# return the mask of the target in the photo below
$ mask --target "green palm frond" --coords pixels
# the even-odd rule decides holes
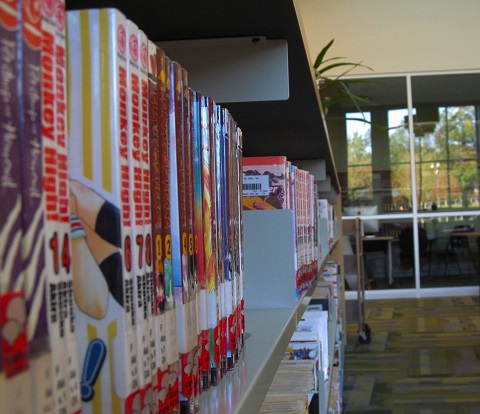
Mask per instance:
[[[353,93],[350,87],[351,85],[362,82],[368,82],[368,80],[362,79],[349,79],[345,80],[342,78],[355,69],[361,67],[370,70],[374,70],[360,62],[338,61],[345,58],[339,57],[325,58],[335,39],[331,39],[324,48],[322,48],[315,61],[313,66],[315,75],[318,85],[323,108],[326,116],[328,115],[329,109],[344,103],[349,103],[354,106],[357,111],[363,114],[361,107],[366,104],[371,104],[371,100],[369,96]],[[327,72],[339,68],[343,70],[339,75],[331,76],[326,75]],[[360,120],[370,123],[363,116]]]

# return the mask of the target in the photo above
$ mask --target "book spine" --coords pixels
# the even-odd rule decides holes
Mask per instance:
[[[228,364],[228,369],[232,369],[238,358],[238,339],[237,334],[238,296],[237,281],[238,275],[237,258],[236,221],[238,218],[237,200],[238,202],[238,180],[236,159],[235,155],[236,149],[236,124],[232,116],[228,112],[228,134],[226,137],[226,165],[228,204],[228,225],[227,229],[228,239],[228,254],[229,264],[228,269],[230,276],[231,291],[229,301],[231,308],[230,312],[227,312],[228,316],[227,325],[227,343],[229,355]]]
[[[199,92],[191,91],[192,113],[192,139],[194,198],[193,209],[194,207],[194,250],[196,266],[197,296],[197,321],[197,342],[196,355],[194,363],[194,370],[196,378],[194,378],[195,394],[197,399],[202,391],[202,383],[203,379],[201,366],[202,344],[202,331],[207,329],[207,325],[204,323],[206,316],[206,288],[205,263],[203,233],[202,189],[201,140],[201,101],[202,97]]]
[[[228,233],[228,198],[227,151],[228,130],[229,126],[228,112],[225,108],[219,107],[219,112],[218,157],[218,166],[220,181],[219,192],[220,218],[220,260],[222,279],[222,339],[221,343],[222,349],[222,374],[225,375],[227,370],[229,356],[228,341],[228,319],[232,312],[232,306],[231,302],[232,294],[232,288],[230,270],[229,246]]]
[[[78,352],[76,339],[73,304],[73,281],[71,264],[70,207],[69,173],[68,169],[69,163],[67,133],[67,106],[66,53],[65,0],[55,0],[55,7],[55,85],[55,118],[57,153],[57,196],[59,220],[57,228],[61,256],[60,277],[63,290],[62,310],[64,315],[66,338],[66,372],[68,399],[67,404],[67,410],[71,413],[77,413],[81,411],[81,406],[78,361]]]
[[[190,335],[192,328],[191,324],[193,320],[192,316],[194,301],[194,287],[192,277],[188,242],[189,226],[189,211],[187,193],[187,160],[188,142],[186,136],[188,132],[188,127],[184,117],[188,115],[185,90],[186,80],[186,71],[178,62],[172,62],[173,109],[174,123],[174,130],[170,129],[171,139],[171,175],[172,179],[170,187],[171,192],[170,209],[172,229],[172,248],[174,287],[174,291],[176,306],[177,341],[180,359],[179,394],[181,407],[188,407],[193,387],[191,376],[193,356]],[[172,162],[176,162],[175,167]]]
[[[127,47],[126,17],[116,9],[68,11],[68,31],[69,127],[70,183],[71,196],[72,258],[76,329],[81,375],[82,412],[127,413],[140,408],[139,394],[138,359],[132,271],[132,242],[131,237],[132,217],[130,203],[130,173],[128,159],[128,103],[126,51]]]
[[[139,37],[140,53],[140,74],[141,96],[141,151],[142,173],[142,197],[144,216],[144,252],[146,301],[148,324],[149,358],[150,365],[149,368],[150,374],[149,387],[144,399],[145,403],[151,408],[154,403],[154,395],[152,387],[152,381],[156,374],[156,345],[154,299],[154,288],[152,250],[152,218],[150,160],[149,101],[148,47],[148,38],[144,32],[140,31]]]
[[[193,107],[192,100],[193,96],[192,91],[188,86],[188,72],[182,67],[183,115],[184,134],[183,141],[183,163],[185,171],[185,198],[186,220],[187,244],[187,279],[182,283],[187,285],[183,288],[188,292],[185,310],[185,320],[184,324],[185,334],[185,342],[187,353],[183,355],[182,366],[182,396],[186,398],[189,412],[193,413],[195,405],[194,393],[195,383],[193,374],[194,370],[196,348],[198,344],[197,336],[196,332],[197,328],[197,321],[196,302],[197,298],[196,259],[194,252],[194,186],[193,163],[193,144],[192,140],[193,132]]]
[[[218,200],[217,183],[216,160],[217,156],[216,149],[216,122],[215,103],[211,99],[208,104],[209,120],[209,180],[211,204],[209,211],[210,215],[211,227],[210,242],[212,246],[210,267],[207,279],[209,293],[208,298],[210,333],[211,356],[210,361],[211,381],[213,386],[217,386],[220,382],[221,362],[220,333],[221,329],[220,318],[220,281],[219,277],[220,273],[218,259],[219,253],[218,248],[219,244],[218,235],[218,213],[217,206]]]
[[[41,274],[44,270],[46,277],[41,294],[47,296],[47,318],[49,349],[51,353],[50,367],[40,372],[39,379],[46,378],[48,383],[47,375],[52,374],[53,382],[53,398],[56,411],[66,410],[68,406],[67,365],[67,328],[65,284],[63,278],[62,243],[58,228],[60,223],[58,192],[59,169],[57,156],[55,173],[58,186],[53,190],[56,198],[55,217],[51,219],[49,232],[52,238],[41,240],[44,223],[42,176],[42,111],[41,106],[42,60],[42,24],[41,1],[33,2],[22,2],[22,48],[21,52],[23,111],[23,154],[22,158],[23,184],[23,198],[22,207],[24,228],[23,253],[26,281],[34,281],[42,278]],[[58,133],[57,114],[55,114],[54,131],[55,148],[58,152],[57,137]],[[38,264],[37,248],[42,243],[45,257]],[[54,41],[52,46],[54,50],[56,72],[56,35],[54,27]],[[65,254],[67,266],[69,265],[69,251]],[[57,82],[55,74],[54,89],[56,95]],[[59,100],[55,95],[55,108]],[[45,259],[50,266],[45,269]],[[42,361],[47,362],[47,357]]]
[[[159,118],[159,96],[157,74],[157,46],[149,39],[148,44],[148,75],[149,117],[149,138],[151,197],[151,206],[152,222],[151,226],[153,277],[153,298],[152,296],[155,341],[154,346],[155,353],[154,366],[152,366],[152,388],[158,400],[153,402],[155,409],[160,411],[161,373],[162,369],[166,364],[165,334],[163,321],[165,300],[165,285],[163,263],[163,247],[161,213],[162,208],[161,203],[160,155]]]
[[[210,169],[210,124],[209,107],[212,101],[207,97],[203,95],[200,99],[200,128],[201,128],[199,140],[200,154],[200,170],[201,200],[202,206],[201,210],[202,232],[199,236],[199,251],[203,258],[203,275],[199,274],[200,296],[200,321],[202,350],[200,356],[200,367],[202,378],[202,388],[205,390],[209,389],[211,384],[210,371],[210,350],[212,345],[210,343],[210,333],[208,300],[210,289],[214,290],[213,275],[213,253],[211,221],[211,192]]]
[[[212,147],[213,162],[212,167],[213,188],[214,220],[214,235],[216,255],[215,263],[217,283],[218,288],[217,293],[219,324],[218,339],[218,354],[217,381],[222,380],[224,372],[223,369],[226,363],[225,346],[225,305],[224,301],[225,281],[225,271],[223,257],[223,225],[221,189],[222,184],[221,167],[221,107],[218,105],[214,105],[214,129]]]
[[[22,271],[22,180],[20,163],[16,162],[21,156],[21,90],[19,85],[21,76],[17,54],[21,49],[20,34],[20,3],[16,1],[2,1],[0,3],[0,82],[1,101],[0,112],[0,195],[2,206],[0,213],[0,328],[3,333],[0,348],[0,399],[6,404],[3,408],[6,412],[28,411],[30,407],[29,385],[29,372],[25,281]],[[20,325],[18,322],[17,311],[20,316]]]
[[[186,298],[187,292],[183,293],[183,277],[186,277],[186,231],[185,226],[186,222],[184,197],[183,162],[183,125],[182,118],[183,107],[181,103],[182,93],[182,87],[181,66],[176,62],[172,61],[170,67],[170,91],[169,132],[170,192],[169,205],[171,238],[173,292],[175,304],[175,326],[169,326],[169,333],[175,330],[177,336],[178,358],[170,367],[170,376],[173,380],[170,385],[170,411],[180,410],[179,388],[180,364],[180,354],[186,354],[185,341],[182,337],[183,331],[183,322],[182,317],[184,313],[183,305]]]
[[[141,92],[140,69],[140,59],[139,28],[131,21],[127,19],[127,83],[128,103],[127,108],[129,120],[128,137],[128,159],[130,174],[130,207],[132,214],[132,231],[131,235],[132,247],[132,267],[134,282],[134,288],[137,340],[141,403],[142,410],[144,406],[144,398],[151,381],[148,321],[148,308],[146,300],[145,245],[144,235],[145,215],[143,200],[143,169],[141,157],[142,145]]]
[[[158,404],[159,414],[167,414],[170,410],[170,378],[174,378],[170,374],[170,366],[174,372],[178,358],[176,338],[176,330],[171,330],[170,327],[176,327],[175,314],[175,305],[173,291],[172,258],[170,212],[170,157],[169,153],[170,83],[170,61],[162,49],[156,48],[157,77],[159,134],[159,168],[162,240],[159,248],[162,253],[162,262],[160,266],[164,273],[163,277],[160,281],[163,285],[159,292],[159,308],[161,312],[160,337],[160,368],[158,372]]]
[[[244,294],[244,272],[243,249],[243,219],[242,196],[242,192],[243,184],[240,178],[243,174],[243,137],[241,129],[237,127],[237,136],[236,149],[238,177],[239,177],[237,182],[238,188],[238,224],[237,228],[238,236],[238,258],[239,278],[238,282],[239,300],[238,332],[239,340],[242,347],[244,345],[245,321],[245,317],[244,313],[245,309]]]

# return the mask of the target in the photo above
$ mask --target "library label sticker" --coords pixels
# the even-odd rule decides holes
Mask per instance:
[[[243,175],[243,196],[267,196],[270,194],[269,179],[269,175]]]

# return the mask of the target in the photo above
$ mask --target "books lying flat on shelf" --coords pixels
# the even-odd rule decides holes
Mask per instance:
[[[278,396],[267,396],[258,414],[309,414],[308,401],[308,397],[304,395]]]
[[[268,395],[306,395],[315,393],[317,390],[317,381],[318,359],[286,360],[281,361],[274,378],[269,388]]]

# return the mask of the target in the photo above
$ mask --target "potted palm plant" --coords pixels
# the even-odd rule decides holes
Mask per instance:
[[[370,97],[365,95],[352,93],[351,85],[369,81],[365,79],[345,79],[345,76],[356,68],[361,67],[371,70],[373,70],[361,62],[357,62],[339,61],[345,57],[337,57],[325,58],[334,41],[333,38],[319,53],[313,65],[315,75],[325,116],[328,119],[337,119],[329,116],[329,110],[334,107],[346,103],[353,105],[357,112],[362,113],[361,104],[370,103]],[[342,69],[341,74],[330,76],[326,73],[336,69]],[[348,118],[350,120],[356,120],[370,123],[363,117],[361,118]],[[347,118],[341,118],[343,121]]]

